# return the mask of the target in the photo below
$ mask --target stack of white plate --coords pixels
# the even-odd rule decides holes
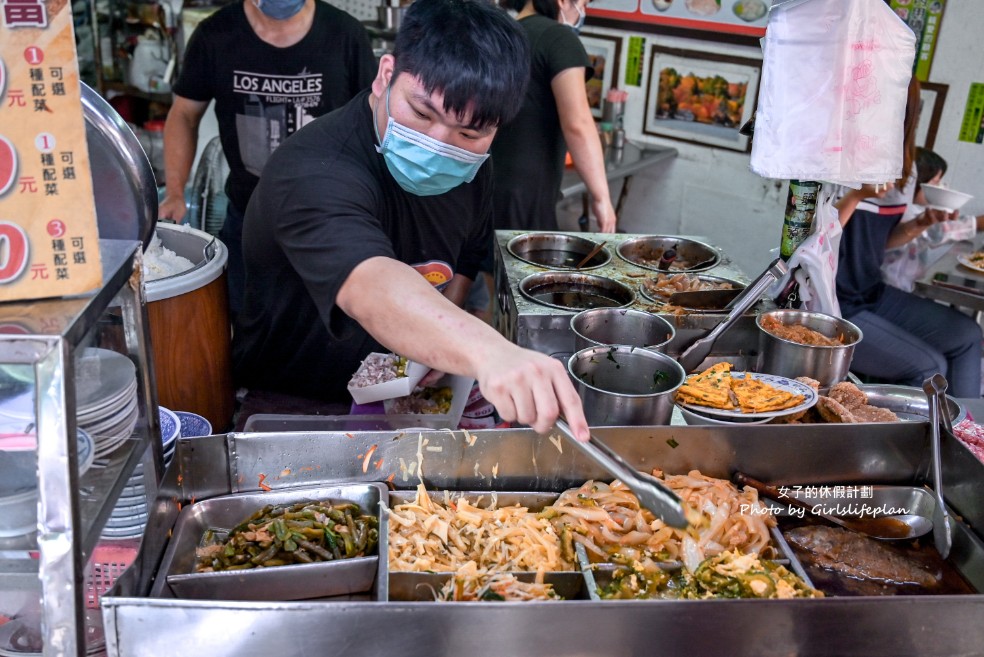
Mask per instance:
[[[76,362],[76,383],[77,425],[92,436],[95,444],[95,457],[97,461],[105,459],[131,436],[138,417],[136,368],[129,358],[114,351],[96,348],[86,348]]]
[[[129,539],[141,536],[147,523],[148,512],[143,464],[141,463],[135,468],[134,473],[127,482],[102,532],[102,537],[106,539]],[[177,439],[180,435],[180,424],[176,414],[161,406],[159,415],[165,466],[170,465]]]

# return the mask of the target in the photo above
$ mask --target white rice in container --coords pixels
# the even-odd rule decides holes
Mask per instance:
[[[146,282],[152,281],[183,273],[191,269],[195,266],[190,260],[165,247],[159,235],[155,232],[149,245],[144,252],[143,265],[144,278]]]

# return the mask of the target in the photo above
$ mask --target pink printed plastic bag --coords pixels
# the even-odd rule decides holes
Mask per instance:
[[[862,183],[883,183],[901,177],[903,126],[907,90],[915,54],[916,37],[883,0],[789,0],[772,6],[766,35],[762,42],[764,54],[750,166],[755,173],[768,178],[821,180],[858,188]]]

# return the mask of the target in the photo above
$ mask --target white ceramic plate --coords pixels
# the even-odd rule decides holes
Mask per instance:
[[[125,356],[114,351],[96,348],[86,348],[76,365],[76,396],[77,408],[84,412],[108,399],[116,397],[132,385],[135,381],[136,371],[133,362]]]
[[[104,400],[97,405],[89,407],[84,410],[77,413],[77,418],[79,422],[92,422],[112,415],[122,408],[136,401],[137,395],[137,385],[135,380],[132,385],[118,394],[111,398]]]
[[[745,413],[738,410],[728,410],[693,404],[677,402],[679,405],[702,414],[722,418],[769,418],[787,415],[808,409],[816,403],[819,394],[813,388],[796,380],[776,375],[760,373],[730,372],[733,378],[742,378],[749,376],[756,380],[796,395],[804,396],[804,401],[793,407],[772,411],[753,413]]]
[[[964,266],[977,272],[984,273],[984,265],[975,264],[971,259],[974,254],[966,255],[962,254],[957,256],[958,263]]]

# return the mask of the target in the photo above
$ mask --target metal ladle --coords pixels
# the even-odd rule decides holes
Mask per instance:
[[[881,540],[899,540],[916,538],[929,532],[933,527],[933,523],[928,518],[918,515],[890,515],[867,518],[839,517],[815,511],[815,506],[794,496],[782,494],[776,487],[757,480],[741,472],[736,472],[733,478],[737,484],[750,486],[762,494],[781,503],[801,508],[838,526]]]
[[[929,403],[931,442],[931,465],[934,491],[936,502],[933,515],[933,531],[934,545],[943,560],[948,557],[952,544],[952,533],[951,520],[948,513],[943,496],[940,447],[941,439],[940,431],[941,415],[941,408],[946,408],[948,413],[948,406],[941,406],[947,402],[945,394],[948,384],[946,380],[941,374],[937,373],[924,381],[923,388]]]

